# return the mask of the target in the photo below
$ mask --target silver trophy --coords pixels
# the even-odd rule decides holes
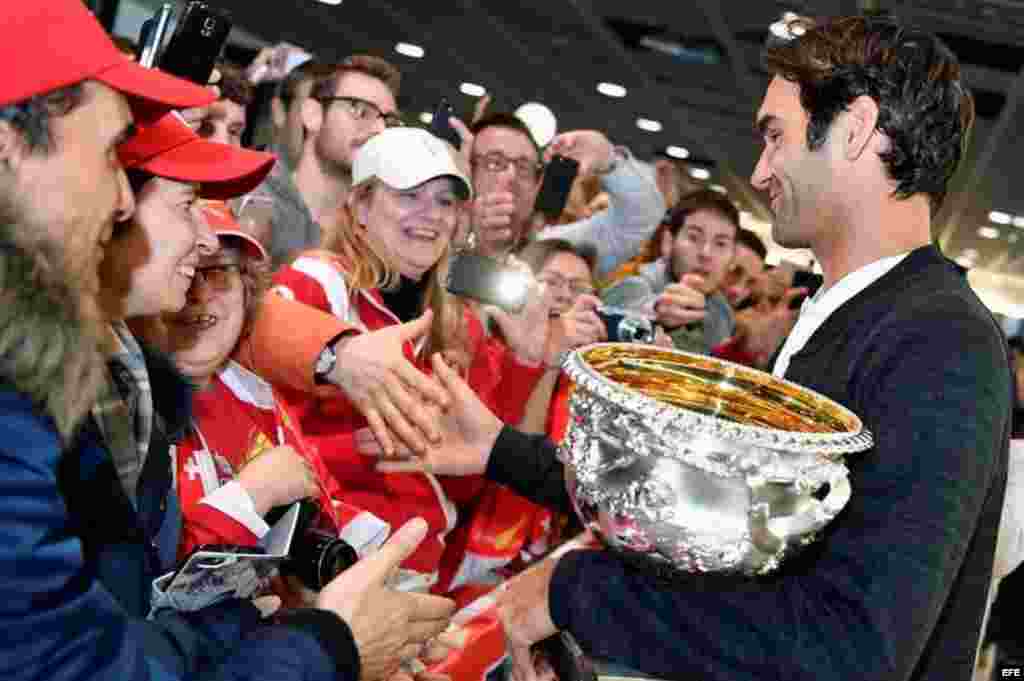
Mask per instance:
[[[800,547],[811,542],[844,506],[852,494],[843,455],[870,449],[873,440],[856,415],[835,402],[810,390],[759,371],[712,358],[643,344],[605,343],[584,347],[569,355],[564,367],[573,383],[570,400],[570,423],[558,456],[566,465],[567,489],[583,522],[611,548],[656,567],[692,573],[768,574]]]

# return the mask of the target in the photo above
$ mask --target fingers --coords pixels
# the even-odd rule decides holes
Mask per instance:
[[[433,317],[433,311],[428,308],[416,319],[400,325],[400,340],[415,343],[422,337],[429,333]]]
[[[272,595],[255,598],[252,602],[255,607],[259,610],[261,618],[265,619],[278,611],[282,605],[282,601],[280,597]]]
[[[414,518],[397,530],[374,554],[362,559],[335,579],[340,580],[358,581],[365,580],[362,585],[364,589],[374,585],[381,586],[398,566],[413,553],[426,536],[428,529],[426,521],[421,518]]]
[[[415,452],[423,452],[426,448],[427,444],[417,427],[407,416],[412,410],[407,406],[404,411],[395,405],[395,400],[401,399],[405,388],[398,379],[390,375],[386,375],[380,389],[374,396],[375,405],[390,432]],[[386,456],[394,456],[397,446],[393,446],[389,449],[385,447]],[[437,437],[435,433],[431,433],[432,441]]]
[[[362,409],[361,410],[367,420],[368,425],[380,447],[384,456],[389,457],[394,456],[396,448],[387,426],[384,420],[376,408],[370,406]]]
[[[691,273],[685,274],[680,278],[680,282],[693,289],[703,292],[706,285],[706,279],[702,275]]]
[[[431,358],[431,362],[434,370],[434,374],[440,381],[443,387],[447,392],[450,400],[460,400],[465,399],[470,389],[454,369],[447,364],[439,353],[435,353]],[[499,315],[505,313],[502,311],[498,310]]]
[[[375,466],[375,470],[381,473],[410,473],[431,472],[428,462],[418,459],[408,459],[404,460],[383,460],[378,462]]]
[[[418,394],[418,398],[437,405],[444,409],[449,405],[450,398],[446,391],[434,380],[406,361],[398,365],[396,373],[401,380]],[[431,432],[427,428],[423,432]]]
[[[428,643],[433,640],[448,627],[450,620],[450,615],[454,610],[454,603],[446,599],[440,599],[447,602],[448,608],[443,612],[447,613],[442,617],[433,619],[426,619],[412,620],[406,625],[405,630],[408,637],[408,641],[418,643],[422,645]],[[432,598],[440,598],[436,596]]]
[[[372,430],[368,428],[358,429],[355,433],[355,439],[356,449],[361,455],[381,458],[387,458],[383,448],[378,441]],[[398,442],[395,448],[393,456],[399,459],[406,459],[413,456],[414,452],[402,442]]]
[[[460,138],[462,144],[461,148],[471,148],[474,139],[473,135],[469,129],[459,118],[452,116],[449,120],[450,125],[455,129]]]
[[[537,681],[531,653],[528,647],[513,646],[509,646],[509,651],[512,665],[511,676],[514,681]]]

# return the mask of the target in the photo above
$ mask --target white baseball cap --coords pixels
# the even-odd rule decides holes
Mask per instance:
[[[368,140],[357,152],[352,165],[353,184],[357,185],[371,178],[376,177],[392,188],[400,190],[410,189],[432,179],[445,176],[455,179],[455,192],[464,200],[473,198],[471,181],[457,166],[450,146],[425,129],[413,127],[396,127],[386,129]]]

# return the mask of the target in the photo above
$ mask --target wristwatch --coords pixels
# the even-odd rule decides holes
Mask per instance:
[[[321,351],[316,361],[314,368],[314,376],[315,382],[319,384],[326,383],[326,378],[333,370],[336,365],[337,359],[337,355],[332,344],[328,344]]]
[[[348,330],[333,339],[326,344],[318,356],[314,366],[314,380],[316,384],[324,384],[328,382],[327,378],[333,371],[337,362],[337,345],[344,339],[358,332],[354,330]]]

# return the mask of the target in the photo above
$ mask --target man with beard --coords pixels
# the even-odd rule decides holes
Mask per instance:
[[[396,105],[401,76],[394,66],[379,57],[354,54],[312,84],[309,95],[296,104],[305,134],[298,159],[293,172],[272,174],[253,196],[274,202],[268,248],[274,267],[283,264],[299,252],[320,246],[325,236],[332,234],[342,211],[351,183],[351,162],[356,151],[371,137],[387,127],[400,123]]]
[[[627,309],[639,313],[650,313],[672,338],[675,348],[705,354],[732,335],[735,329],[735,320],[732,308],[719,289],[733,261],[739,224],[738,211],[728,199],[710,190],[700,190],[681,198],[667,219],[667,225],[662,234],[661,259],[639,267],[635,276],[624,279],[606,290],[602,296],[606,304]]]
[[[805,305],[773,368],[777,375],[812,388],[853,410],[874,435],[874,449],[848,458],[853,496],[819,539],[769,575],[749,580],[681,579],[671,587],[606,551],[571,551],[507,582],[498,607],[521,681],[534,680],[528,646],[562,629],[573,633],[585,651],[661,677],[736,681],[762,679],[962,681],[971,677],[990,585],[1006,479],[1012,384],[1005,344],[998,326],[962,275],[931,243],[930,222],[961,159],[973,119],[973,103],[961,81],[957,58],[933,35],[882,17],[849,17],[816,24],[801,20],[793,40],[768,46],[766,62],[773,77],[756,118],[765,143],[752,183],[769,194],[775,218],[772,237],[784,247],[811,248],[824,271],[824,285]],[[483,410],[449,367],[437,360],[438,375],[453,393],[443,446],[421,460],[380,465],[384,470],[420,468],[443,474],[485,473],[534,501],[570,509],[561,466],[550,443],[505,428]]]
[[[134,133],[134,122],[151,123],[172,108],[202,106],[214,99],[207,90],[127,61],[79,0],[8,5],[0,33],[0,60],[23,65],[0,78],[0,494],[4,500],[0,519],[0,625],[0,677],[7,679],[181,679],[185,678],[382,679],[420,649],[419,643],[404,645],[445,627],[448,605],[438,609],[382,587],[390,570],[415,548],[426,526],[410,522],[387,551],[356,565],[321,591],[316,608],[279,615],[274,626],[262,622],[259,610],[247,601],[231,600],[193,613],[133,613],[104,586],[110,564],[135,579],[157,561],[160,540],[181,530],[177,506],[171,501],[170,469],[151,457],[129,502],[108,453],[80,429],[100,394],[111,344],[98,304],[98,268],[116,227],[132,217],[136,204],[117,150]],[[97,505],[125,497],[107,525],[91,527],[102,538],[104,556],[88,549],[73,529],[84,521],[68,508],[69,493],[90,487],[105,491],[94,499]]]

